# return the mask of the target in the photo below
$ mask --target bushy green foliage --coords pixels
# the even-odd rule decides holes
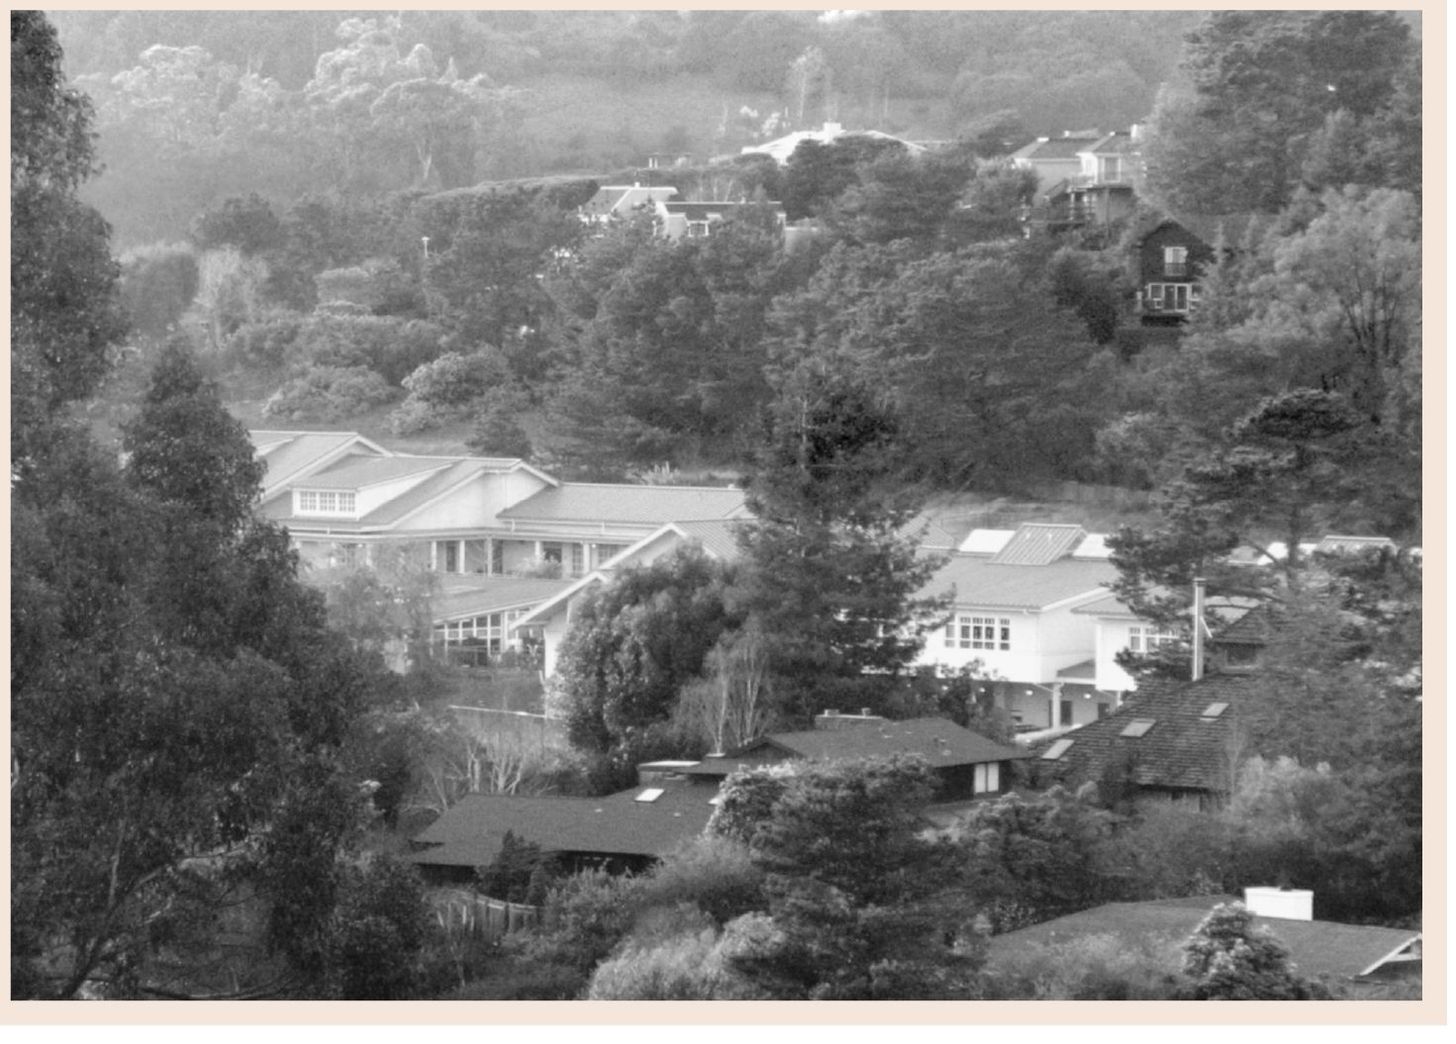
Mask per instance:
[[[521,840],[509,829],[502,839],[500,849],[494,861],[488,866],[477,870],[476,885],[480,892],[495,899],[536,905],[543,896],[533,896],[534,887],[541,879],[537,872],[544,862],[539,843]]]
[[[1179,991],[1178,999],[1213,1000],[1309,1000],[1328,999],[1330,993],[1322,985],[1299,976],[1289,961],[1288,948],[1266,928],[1254,928],[1251,916],[1242,903],[1217,905],[1204,919],[1186,943],[1182,973],[1192,982]]]
[[[351,870],[344,878],[330,948],[331,977],[340,1000],[401,1000],[417,998],[425,981],[423,958],[430,927],[429,913],[418,872],[412,865],[386,857],[376,857],[363,867]]]
[[[727,569],[698,549],[688,547],[645,566],[628,569],[585,597],[563,647],[559,666],[569,738],[577,748],[604,753],[629,745],[637,731],[670,723],[681,687],[699,675],[709,650],[734,621],[723,600]]]
[[[1117,869],[1107,857],[1116,819],[1089,799],[1055,788],[1036,795],[1012,794],[977,804],[946,831],[946,838],[957,845],[965,862],[967,885],[994,930],[1001,933],[1093,906],[1115,897]]]
[[[288,381],[271,396],[264,405],[263,411],[266,416],[287,420],[302,420],[320,422],[334,422],[346,420],[393,400],[396,394],[377,372],[361,366],[309,366],[300,375]]]
[[[630,944],[598,966],[584,995],[587,1000],[729,1000],[766,999],[732,971],[724,957],[724,948],[711,925],[694,932],[690,930],[669,938]]]
[[[728,780],[713,831],[746,838],[751,858],[766,874],[767,912],[750,912],[727,924],[721,946],[731,968],[763,994],[779,999],[948,999],[975,996],[975,973],[983,957],[983,944],[970,922],[972,912],[957,885],[950,846],[918,833],[915,815],[933,791],[933,777],[922,761],[897,759],[795,765],[781,770],[739,772]],[[748,817],[763,816],[755,827]]]
[[[189,246],[177,244],[155,244],[130,250],[122,257],[119,290],[133,330],[154,337],[161,337],[182,318],[197,292],[199,280],[197,257]]]
[[[1172,1000],[1179,985],[1176,973],[1182,956],[1178,943],[1161,946],[1146,942],[1131,945],[1129,940],[1114,934],[1084,936],[1073,941],[1026,944],[994,961],[986,970],[986,999],[1029,1000]]]
[[[637,883],[637,897],[644,907],[673,907],[688,904],[696,906],[718,926],[764,905],[763,871],[752,859],[746,846],[722,834],[707,833],[684,844],[669,854]]]

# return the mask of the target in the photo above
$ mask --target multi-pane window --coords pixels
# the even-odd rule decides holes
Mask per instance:
[[[945,638],[946,646],[952,648],[1008,651],[1010,647],[1010,619],[985,616],[959,615],[947,626]]]
[[[490,654],[497,655],[511,644],[508,638],[508,628],[524,614],[525,609],[485,614],[471,618],[438,625],[434,630],[436,640],[446,644],[462,644],[467,642],[485,647]]]
[[[1145,300],[1149,310],[1165,312],[1188,313],[1199,303],[1201,296],[1201,289],[1197,284],[1179,283],[1149,283],[1146,288]]]
[[[1179,632],[1159,629],[1152,626],[1134,625],[1129,628],[1129,640],[1128,649],[1137,654],[1149,654],[1164,646],[1175,644],[1182,641],[1182,636]]]
[[[1165,276],[1174,277],[1187,276],[1187,259],[1188,251],[1185,246],[1170,246],[1163,249],[1164,264],[1163,271]]]
[[[356,511],[356,497],[355,492],[303,490],[297,493],[298,503],[297,514],[302,514],[354,515]]]
[[[978,763],[974,768],[973,792],[977,794],[996,793],[1000,791],[1000,766],[998,762]]]

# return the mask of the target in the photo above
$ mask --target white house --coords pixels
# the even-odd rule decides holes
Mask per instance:
[[[953,593],[950,619],[940,632],[928,635],[919,663],[954,668],[978,663],[986,694],[1025,727],[1054,728],[1078,725],[1108,713],[1118,704],[1118,692],[1097,686],[1091,668],[1096,658],[1096,619],[1076,611],[1106,598],[1116,574],[1102,538],[1076,525],[1028,523],[1015,530],[973,530],[920,593],[923,597]]]

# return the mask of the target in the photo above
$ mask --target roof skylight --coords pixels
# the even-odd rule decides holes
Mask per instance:
[[[1136,719],[1131,722],[1121,731],[1120,735],[1126,737],[1140,737],[1147,733],[1155,724],[1155,719]]]
[[[1056,741],[1041,755],[1041,760],[1058,760],[1070,747],[1075,742],[1071,739],[1062,738]]]
[[[1201,718],[1209,720],[1216,719],[1225,711],[1228,706],[1228,702],[1213,702],[1208,705],[1202,713]]]
[[[656,801],[664,792],[664,788],[647,788],[635,797],[635,801],[648,803]]]

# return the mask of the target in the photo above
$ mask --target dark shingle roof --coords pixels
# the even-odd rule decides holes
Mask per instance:
[[[902,721],[878,720],[862,721],[839,728],[772,734],[750,744],[729,757],[710,759],[683,771],[690,775],[726,776],[741,766],[765,764],[765,755],[776,749],[786,756],[818,760],[871,758],[903,754],[920,755],[933,769],[1024,758],[1029,755],[1022,750],[1004,746],[942,718],[921,718]]]
[[[1230,732],[1236,712],[1206,719],[1203,712],[1214,702],[1223,702],[1235,709],[1250,693],[1253,681],[1246,675],[1210,675],[1194,683],[1146,678],[1118,711],[1056,737],[1073,741],[1057,761],[1039,761],[1042,771],[1072,785],[1100,779],[1105,772],[1126,766],[1134,783],[1149,787],[1227,792],[1229,786]],[[1134,721],[1152,721],[1152,725],[1139,736],[1122,735]],[[1034,749],[1038,756],[1049,742]]]
[[[714,808],[709,803],[717,789],[700,784],[668,781],[652,786],[663,791],[653,802],[636,800],[649,787],[640,787],[599,798],[537,797],[470,794],[414,839],[416,843],[433,846],[410,856],[411,861],[422,865],[475,867],[489,865],[498,853],[503,835],[508,831],[551,852],[660,857],[682,842],[702,832]]]
[[[1238,901],[1235,896],[1211,896],[1108,904],[993,937],[989,941],[989,958],[992,964],[1014,956],[1034,945],[1063,944],[1094,935],[1111,935],[1121,940],[1129,951],[1141,946],[1168,948],[1180,946],[1216,905]],[[1305,976],[1338,980],[1357,977],[1415,940],[1420,933],[1412,930],[1255,916],[1253,925],[1268,929],[1288,947],[1297,972]]]

